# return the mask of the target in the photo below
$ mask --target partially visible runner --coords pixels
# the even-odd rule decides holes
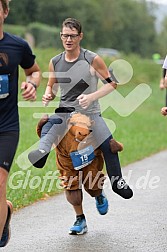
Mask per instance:
[[[160,80],[160,85],[159,86],[161,90],[165,90],[164,89],[166,90],[165,101],[165,106],[167,106],[167,75],[166,71],[167,67],[167,55],[166,57],[163,64],[162,69],[162,78]]]
[[[166,72],[167,68],[167,54],[162,67],[163,69],[163,75],[160,81],[160,88],[163,89],[165,88],[166,90],[166,104],[165,104],[166,106],[164,107],[162,107],[161,112],[162,115],[166,116],[167,115],[167,70]]]
[[[12,203],[6,199],[6,189],[8,176],[17,147],[19,139],[19,123],[18,108],[17,104],[18,100],[18,69],[19,65],[23,68],[25,73],[26,81],[21,83],[22,96],[25,100],[29,100],[34,101],[36,98],[36,88],[38,87],[40,79],[40,71],[38,66],[35,62],[35,57],[32,52],[27,42],[21,38],[3,31],[3,27],[4,21],[7,17],[9,12],[9,0],[0,0],[0,247],[6,246],[10,237],[9,227],[11,216],[13,209]]]

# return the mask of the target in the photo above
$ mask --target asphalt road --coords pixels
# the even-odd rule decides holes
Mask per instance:
[[[100,252],[122,252],[139,252],[163,252],[167,251],[167,159],[167,151],[164,151],[123,168],[123,174],[129,178],[129,184],[134,188],[134,197],[129,200],[125,200],[113,192],[108,181],[105,184],[105,192],[109,201],[109,211],[107,215],[103,216],[99,215],[96,209],[94,199],[84,192],[84,206],[88,227],[88,233],[81,236],[74,236],[68,235],[68,229],[73,224],[75,217],[71,206],[66,202],[64,193],[35,203],[16,212],[14,212],[11,223],[11,228],[12,234],[10,242],[5,248],[1,248],[1,251],[12,252],[36,252],[40,251],[45,252],[87,252],[91,251]]]

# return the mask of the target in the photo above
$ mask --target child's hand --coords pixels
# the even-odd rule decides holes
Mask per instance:
[[[52,99],[53,101],[53,98],[51,94],[44,94],[42,98],[42,103],[43,101],[44,106],[48,106],[49,103]]]

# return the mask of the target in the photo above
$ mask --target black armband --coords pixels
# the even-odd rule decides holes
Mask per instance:
[[[37,87],[36,83],[32,82],[33,81],[28,81],[29,84],[30,82],[31,86],[32,84],[36,91]]]
[[[167,69],[163,68],[163,78],[165,78],[166,74],[166,70]]]
[[[113,81],[112,77],[109,77],[104,80],[101,81],[105,84],[113,82]]]

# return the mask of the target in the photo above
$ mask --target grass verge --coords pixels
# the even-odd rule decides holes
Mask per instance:
[[[166,118],[161,116],[160,111],[161,107],[165,105],[165,91],[159,91],[159,81],[161,74],[161,66],[160,66],[149,60],[141,59],[134,55],[130,56],[124,56],[124,59],[130,63],[133,69],[133,76],[129,82],[125,85],[119,86],[117,90],[123,97],[127,97],[139,84],[146,83],[150,88],[152,93],[144,102],[131,113],[125,116],[123,116],[113,109],[110,105],[110,99],[108,105],[102,115],[106,118],[113,121],[116,125],[116,129],[112,136],[124,144],[124,151],[120,155],[120,160],[123,168],[128,164],[144,158],[165,149],[166,147],[166,141],[164,141],[164,135],[166,135]],[[58,175],[56,169],[54,152],[51,153],[45,166],[43,169],[36,169],[31,166],[28,166],[28,160],[24,154],[25,158],[19,163],[18,161],[21,155],[39,140],[36,134],[35,129],[37,123],[39,119],[33,117],[34,113],[54,113],[54,107],[43,108],[43,107],[32,106],[32,103],[30,107],[19,106],[20,116],[20,141],[9,177],[7,192],[9,198],[13,203],[15,208],[19,208],[30,204],[37,200],[42,198],[44,199],[49,196],[60,192],[59,183],[57,179]],[[53,49],[38,50],[36,52],[38,63],[40,65],[42,72],[48,71],[48,65],[50,58],[57,54]],[[42,96],[44,92],[47,81],[46,79],[42,79],[41,85],[38,89],[38,94],[37,101],[41,101]],[[20,83],[24,78],[23,72],[20,70]],[[23,101],[19,93],[19,102]],[[108,66],[110,62],[106,60]]]

